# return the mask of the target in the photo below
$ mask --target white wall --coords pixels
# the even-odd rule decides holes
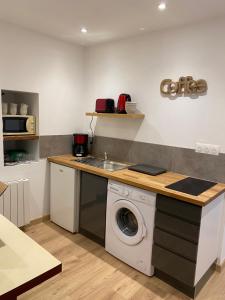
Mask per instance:
[[[0,89],[17,90],[22,91],[35,92],[39,93],[40,135],[65,134],[69,134],[77,130],[81,129],[82,120],[82,115],[80,111],[83,87],[83,48],[81,47],[61,42],[43,35],[41,35],[6,24],[0,22],[0,38],[1,42],[0,53]]]
[[[95,133],[104,136],[108,136],[182,147],[194,148],[197,141],[222,145],[222,151],[225,152],[225,124],[224,120],[225,102],[225,39],[221,38],[225,35],[225,19],[215,21],[182,28],[147,34],[137,37],[91,47],[86,50],[86,96],[88,103],[87,110],[93,111],[95,99],[101,97],[111,97],[117,100],[120,92],[126,92],[132,95],[133,101],[137,101],[138,107],[146,116],[143,122],[119,120],[98,120]],[[190,75],[197,79],[206,79],[208,83],[208,92],[206,96],[202,96],[197,99],[181,98],[170,100],[160,95],[160,81],[167,78],[178,80],[180,76]]]
[[[16,90],[39,93],[39,135],[51,135],[70,134],[74,132],[82,130],[84,119],[82,98],[83,100],[83,49],[82,47],[69,44],[26,30],[4,23],[0,23],[0,38],[1,42],[0,51],[0,89]],[[46,166],[46,160],[42,160],[28,165],[13,167],[0,167],[0,180],[11,180],[23,177],[31,180],[32,195],[31,200],[32,218],[35,219],[49,213],[48,180],[48,170]],[[2,143],[0,143],[0,158],[1,166],[3,163],[3,154]],[[2,137],[0,134],[0,141]]]

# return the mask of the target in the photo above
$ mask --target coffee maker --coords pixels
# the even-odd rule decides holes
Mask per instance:
[[[73,155],[77,157],[83,157],[88,155],[88,134],[73,134]]]

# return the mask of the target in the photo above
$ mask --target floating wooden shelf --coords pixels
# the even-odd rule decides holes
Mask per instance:
[[[125,114],[109,113],[100,113],[92,112],[88,112],[87,111],[86,116],[101,117],[115,118],[124,119],[144,119],[145,115],[140,113],[134,114]]]
[[[3,135],[3,140],[6,141],[10,141],[25,140],[35,140],[39,139],[39,136],[37,135],[5,135],[4,137]]]

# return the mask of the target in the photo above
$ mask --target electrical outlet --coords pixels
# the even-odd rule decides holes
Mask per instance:
[[[196,143],[195,151],[199,153],[203,153],[213,155],[219,155],[220,151],[220,146],[218,145],[206,144],[200,143]]]
[[[203,149],[204,153],[209,154],[210,154],[210,145],[206,144],[205,144]]]
[[[211,154],[214,155],[219,155],[220,151],[220,146],[218,145],[212,145],[211,148]]]
[[[202,153],[202,144],[200,143],[196,143],[195,152],[200,153]]]

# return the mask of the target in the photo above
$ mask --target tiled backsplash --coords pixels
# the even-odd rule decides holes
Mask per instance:
[[[225,183],[225,154],[221,154],[218,156],[196,153],[194,150],[190,149],[153,144],[113,138],[97,136],[95,136],[93,145],[92,146],[92,154],[96,156],[100,156],[104,157],[104,152],[107,152],[109,159],[114,160],[135,163],[144,163],[165,168],[172,171],[203,179],[221,182]],[[61,135],[57,136],[40,136],[40,157],[45,158],[49,156],[73,153],[72,152],[72,135]]]
[[[196,153],[194,150],[190,149],[161,145],[125,140],[105,137],[95,136],[92,151],[93,155],[103,156],[107,151],[109,159],[137,163],[144,163],[165,168],[172,171],[208,180],[223,182],[225,183],[225,154],[221,154],[218,156]]]
[[[72,153],[72,135],[51,135],[47,136],[40,136],[39,143],[40,141],[40,158],[45,158],[49,156],[59,155]]]

